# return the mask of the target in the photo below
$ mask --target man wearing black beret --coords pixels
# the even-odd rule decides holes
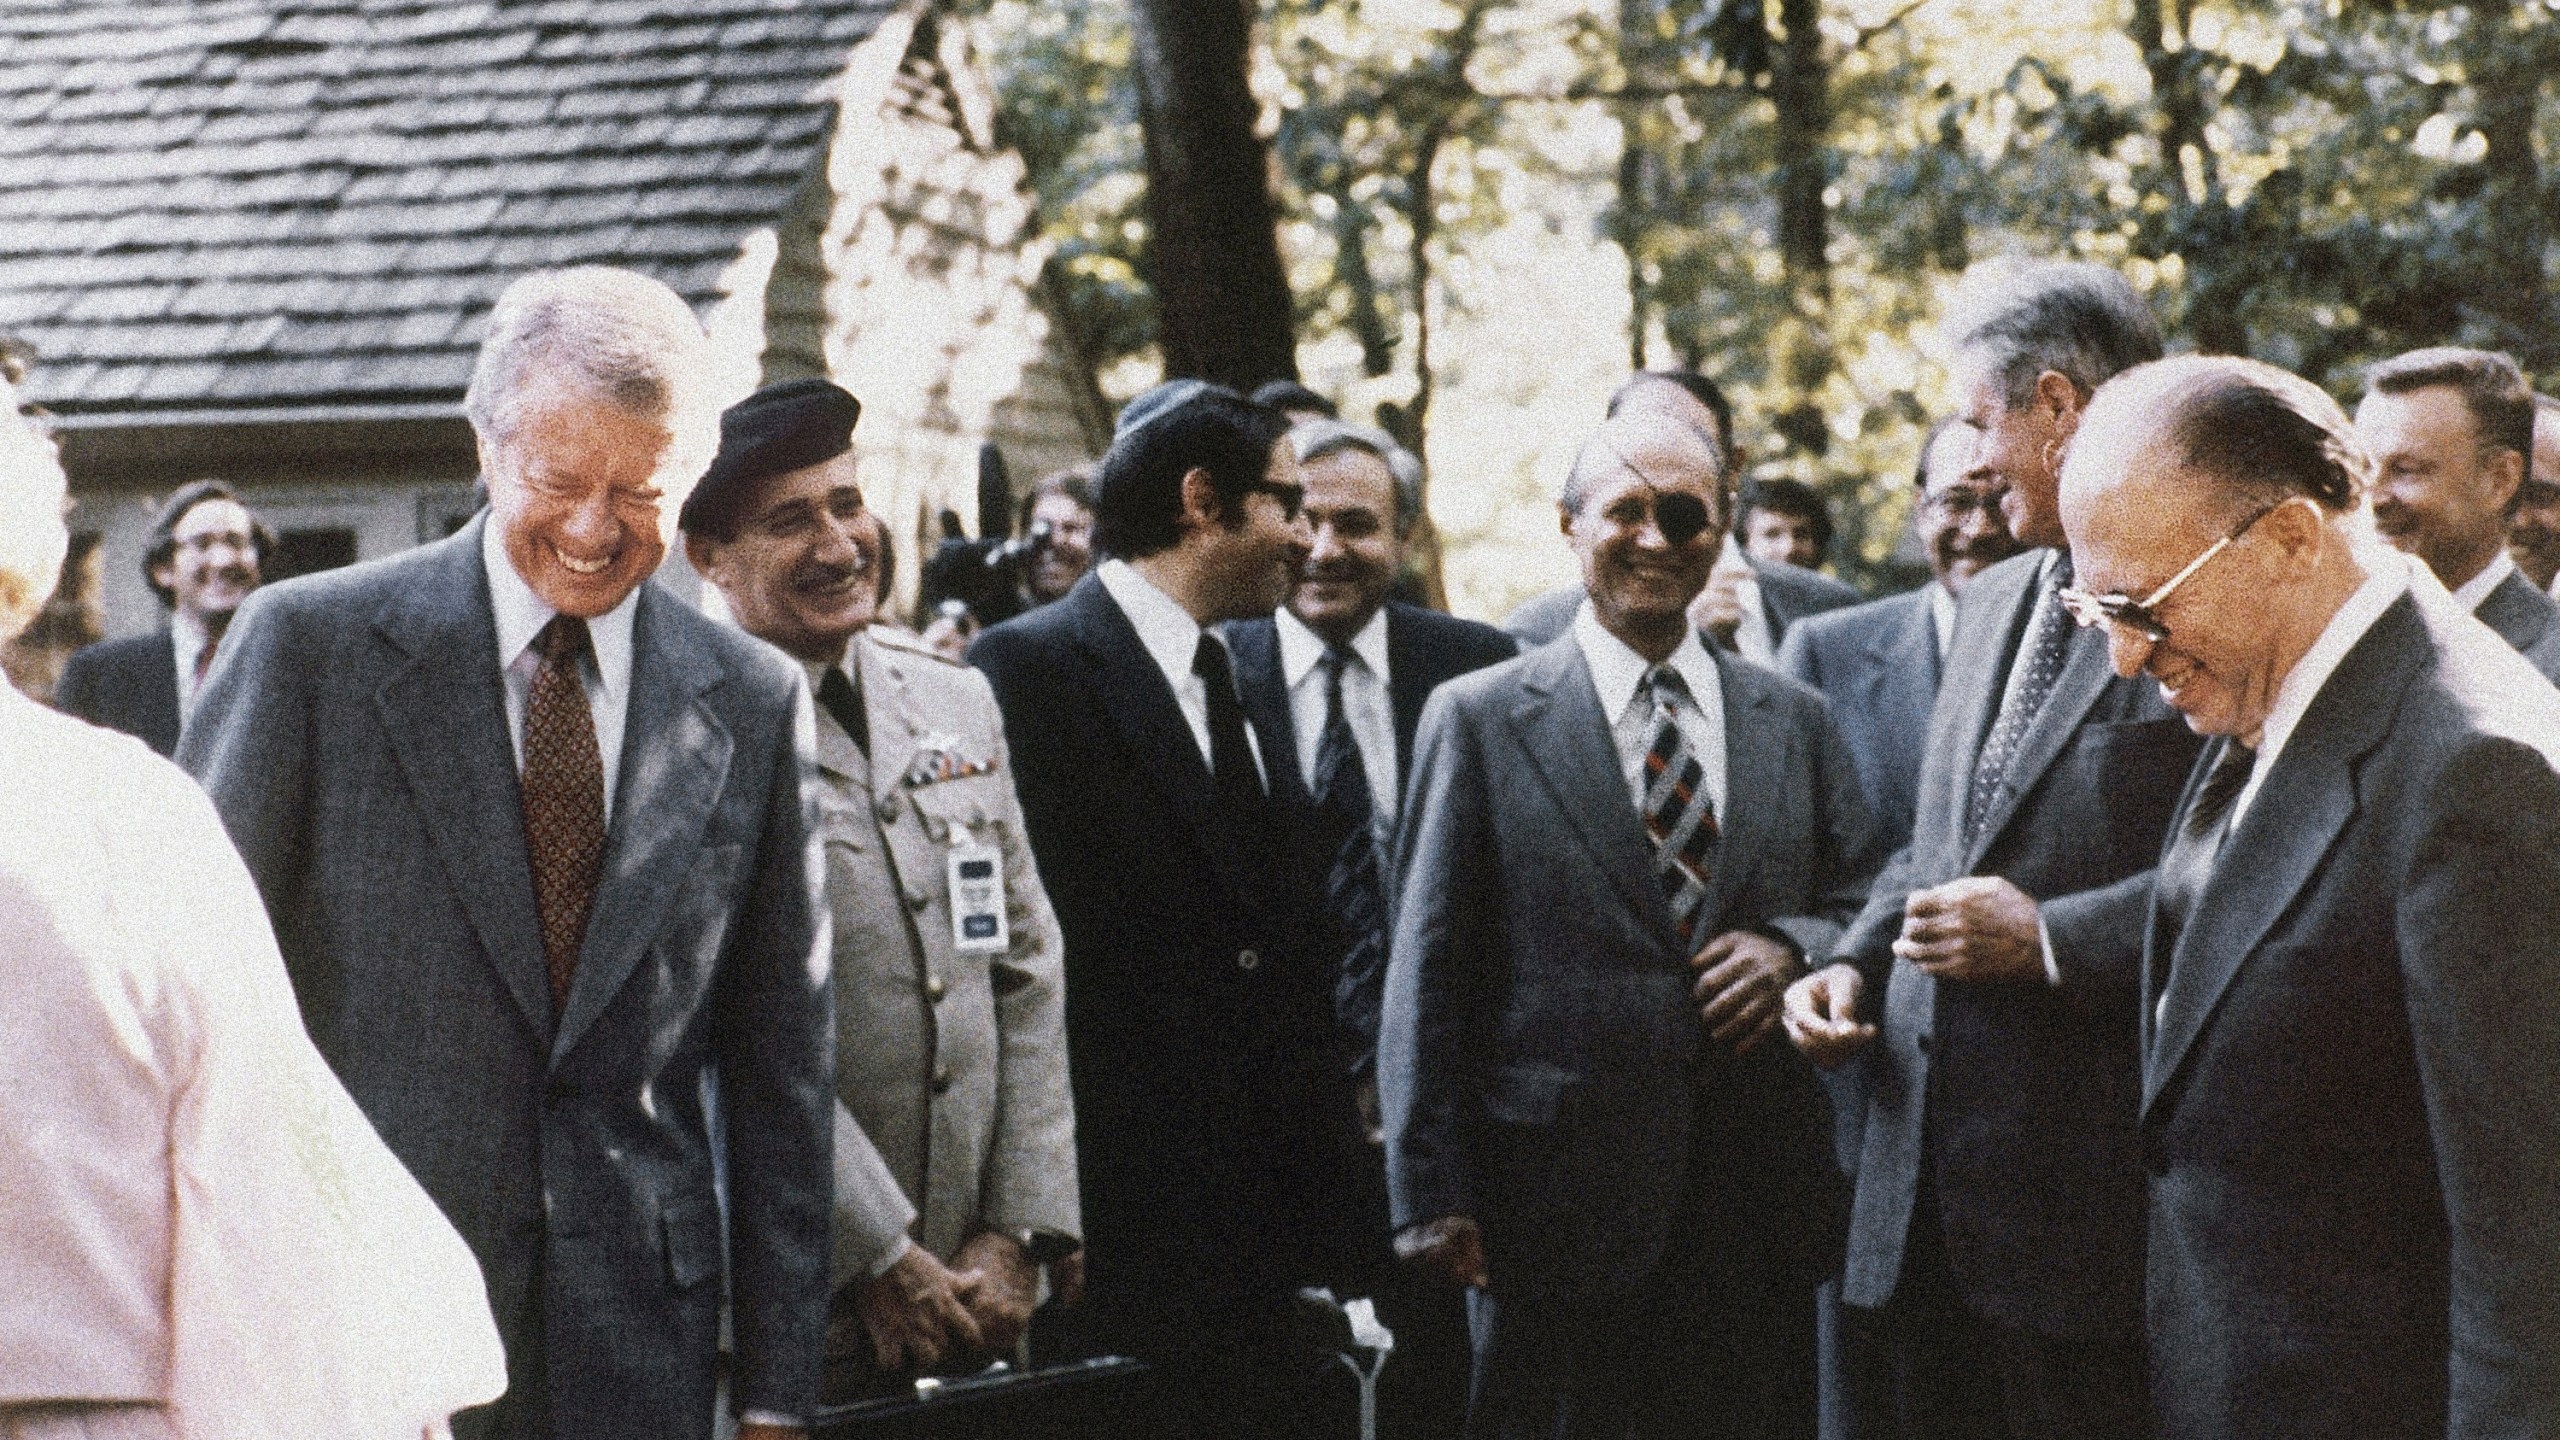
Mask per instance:
[[[1072,1288],[1080,1224],[1057,927],[1031,857],[1006,755],[1001,718],[986,680],[875,620],[881,588],[883,524],[865,507],[850,443],[860,404],[834,383],[814,378],[768,386],[725,414],[720,452],[681,515],[688,556],[744,628],[799,660],[817,697],[818,816],[833,923],[838,1055],[828,1398],[849,1399],[922,1375],[977,1368],[1013,1347],[1033,1311],[1040,1262],[1061,1261],[1061,1289]]]

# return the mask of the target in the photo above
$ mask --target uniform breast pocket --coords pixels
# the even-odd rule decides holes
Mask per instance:
[[[1002,779],[991,775],[937,782],[907,790],[928,837],[937,844],[965,843],[998,844],[1005,834]]]

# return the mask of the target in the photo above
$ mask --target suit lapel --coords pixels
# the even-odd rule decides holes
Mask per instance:
[[[2527,651],[2539,642],[2551,622],[2554,611],[2548,597],[2536,589],[2521,573],[2511,573],[2495,588],[2477,609],[2476,616],[2519,651]]]
[[[1423,625],[1409,617],[1406,606],[1392,601],[1386,605],[1390,695],[1400,776],[1412,773],[1412,754],[1421,714],[1431,691],[1450,677],[1439,672],[1438,659],[1424,642]]]
[[[138,706],[145,713],[139,717],[145,733],[164,754],[173,751],[182,729],[182,711],[178,695],[173,629],[165,623],[154,637],[154,642],[142,652],[151,667],[150,673],[143,675],[136,691]]]
[[[1652,856],[1620,766],[1609,719],[1604,714],[1579,646],[1569,634],[1537,651],[1522,672],[1523,695],[1507,719],[1527,760],[1627,904],[1669,939],[1670,910],[1650,877]]]
[[[651,583],[644,583],[635,615],[633,664],[615,803],[596,900],[554,1043],[554,1059],[567,1054],[603,1010],[659,930],[700,850],[701,836],[727,779],[733,737],[702,696],[720,682],[722,672],[704,651],[683,645],[670,631],[670,608],[683,603]]]
[[[2224,843],[2224,854],[2244,856],[2247,863],[2217,866],[2201,891],[2168,963],[2144,1068],[2144,1112],[2167,1089],[2241,968],[2299,894],[2307,887],[2357,808],[2356,770],[2387,733],[2419,657],[2420,622],[2413,602],[2405,595],[2386,611],[2334,672],[2267,774],[2240,824]],[[2170,833],[2184,824],[2184,803]]]
[[[1241,705],[1263,748],[1263,759],[1273,795],[1297,807],[1313,803],[1297,764],[1297,741],[1275,619],[1232,623],[1221,628],[1232,654]]]
[[[376,632],[410,658],[377,692],[375,702],[384,734],[456,895],[485,952],[538,1036],[551,1029],[551,1003],[523,829],[521,792],[506,718],[495,631],[479,549],[485,515],[444,543],[429,580],[400,595],[375,618]]]
[[[1781,794],[1791,730],[1773,723],[1771,692],[1761,672],[1710,648],[1719,673],[1726,755],[1725,803],[1720,817],[1721,840],[1716,856],[1712,908],[1697,933],[1706,934],[1725,927],[1711,922],[1729,912],[1733,901],[1743,890],[1756,858],[1768,852],[1766,837],[1772,821],[1771,808]]]
[[[1976,576],[1963,597],[1947,662],[1947,674],[1929,732],[1929,749],[1946,753],[1954,761],[1938,773],[1937,787],[1932,793],[1954,822],[1946,834],[1959,835],[1970,778],[2000,699],[2006,658],[2018,642],[2032,598],[2036,565],[2012,560]],[[1922,796],[1924,808],[1932,797]]]
[[[1213,813],[1212,778],[1197,741],[1164,675],[1128,620],[1097,578],[1088,575],[1062,604],[1076,604],[1077,642],[1096,671],[1098,697],[1138,759],[1132,774],[1153,777],[1167,802],[1191,829],[1232,893],[1241,899],[1255,896],[1259,888],[1240,850],[1239,838],[1224,834]],[[1274,765],[1269,746],[1264,747],[1266,770]]]

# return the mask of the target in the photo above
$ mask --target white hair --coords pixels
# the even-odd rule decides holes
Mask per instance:
[[[582,266],[527,274],[505,288],[493,309],[463,404],[465,416],[486,442],[502,441],[514,422],[516,405],[540,378],[566,375],[623,409],[665,423],[674,438],[661,472],[670,490],[689,489],[717,452],[719,407],[712,390],[717,367],[706,331],[682,298],[662,282],[628,269]]]
[[[22,415],[16,387],[0,375],[0,641],[17,637],[31,624],[56,587],[69,540],[65,519],[66,479],[53,443]]]

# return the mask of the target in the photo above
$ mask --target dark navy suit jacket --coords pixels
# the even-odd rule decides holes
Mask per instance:
[[[76,652],[67,662],[55,689],[54,707],[89,722],[137,736],[163,756],[175,753],[181,725],[172,633],[166,624],[148,634],[101,642]]]

